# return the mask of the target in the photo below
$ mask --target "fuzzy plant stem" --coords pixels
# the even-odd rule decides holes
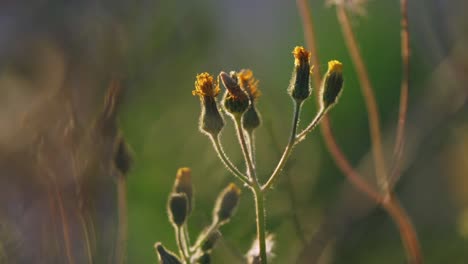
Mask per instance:
[[[286,146],[282,156],[275,169],[266,183],[261,188],[263,191],[269,189],[277,178],[281,171],[284,167],[291,153],[293,148],[296,141],[296,134],[302,103],[296,102],[294,102],[294,109],[292,125],[291,132],[287,146]]]
[[[187,255],[191,253],[187,252],[189,251],[185,246],[183,242],[183,236],[184,236],[182,227],[175,227],[177,244],[179,249],[180,256],[184,261],[184,263],[189,264],[190,264],[190,257]]]
[[[255,140],[255,136],[253,130],[249,131],[246,132],[248,133],[246,133],[249,144],[249,150],[250,156],[252,159],[252,163],[255,171],[256,169],[256,157]]]
[[[218,156],[227,169],[237,178],[242,181],[242,182],[248,186],[252,185],[251,184],[251,183],[247,177],[242,173],[234,166],[226,155],[223,149],[218,135],[210,135],[210,138],[213,144],[215,151],[217,152]]]
[[[266,236],[265,219],[264,196],[264,194],[261,188],[257,183],[252,189],[254,195],[256,214],[257,236],[259,245],[260,261],[261,264],[267,264],[266,243]]]
[[[246,142],[243,129],[242,126],[241,117],[239,114],[238,116],[234,116],[234,120],[237,134],[238,138],[245,161],[249,178],[251,182],[257,182],[256,173],[253,164],[253,160],[249,152],[249,149]]]

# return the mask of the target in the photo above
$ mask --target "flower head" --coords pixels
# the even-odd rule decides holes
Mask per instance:
[[[293,49],[294,61],[294,65],[295,65],[292,78],[288,90],[292,98],[297,102],[301,102],[308,98],[311,92],[310,79],[311,70],[310,61],[311,53],[304,48],[299,46],[298,46]]]
[[[311,54],[311,53],[301,46],[296,46],[293,51],[292,53],[293,53],[295,60],[294,64],[296,65],[294,66],[299,66],[304,64],[306,63],[308,64],[310,60]]]
[[[230,75],[222,71],[219,75],[220,78],[227,91],[224,97],[224,107],[226,111],[234,116],[239,116],[243,114],[248,108],[250,104],[249,96],[240,86],[238,82],[238,78],[237,73],[233,72]]]
[[[196,77],[195,86],[195,90],[191,91],[193,95],[198,95],[201,97],[209,97],[213,98],[217,96],[219,94],[220,90],[219,86],[215,83],[213,76],[206,72],[199,74]]]
[[[198,95],[200,99],[202,110],[200,117],[199,127],[202,132],[208,135],[213,136],[219,135],[219,134],[224,126],[224,121],[218,109],[216,98],[220,91],[219,85],[214,80],[213,76],[206,72],[197,75],[195,83],[195,90],[191,91],[193,95]]]
[[[253,73],[251,70],[247,69],[242,69],[238,74],[239,83],[242,89],[244,89],[248,94],[252,101],[255,101],[261,94],[261,93],[258,88],[258,84],[259,82],[258,80],[254,78]]]
[[[342,63],[336,60],[333,60],[328,62],[328,69],[325,74],[321,89],[321,107],[325,109],[329,108],[335,104],[341,94],[343,86],[344,81],[342,71],[342,67],[343,69]]]

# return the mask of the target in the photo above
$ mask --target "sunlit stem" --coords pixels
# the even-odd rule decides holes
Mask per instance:
[[[250,156],[246,142],[244,132],[242,126],[241,120],[241,116],[239,115],[235,115],[237,116],[234,116],[235,125],[238,138],[244,158],[246,164],[248,175],[250,179],[250,181],[255,182],[257,181],[256,175],[251,156]]]
[[[176,228],[175,226],[176,238],[178,247],[180,255],[180,256],[184,261],[184,263],[189,264],[190,264],[190,259],[188,250],[185,246],[183,242],[183,232],[182,227],[177,226]]]
[[[305,138],[309,133],[315,129],[325,115],[328,110],[329,109],[323,108],[321,108],[309,125],[301,132],[296,136],[296,144],[300,142],[305,139]]]
[[[256,212],[257,236],[259,245],[260,261],[261,264],[267,264],[266,243],[266,237],[265,218],[264,199],[264,195],[260,186],[257,182],[252,189],[254,196],[255,202],[256,208],[255,206]]]
[[[248,133],[246,133],[249,144],[249,153],[252,160],[252,165],[253,163],[254,170],[256,170],[256,155],[255,142],[255,138],[254,131],[252,130],[248,131],[246,132]]]
[[[251,185],[251,182],[249,181],[247,176],[242,173],[234,166],[226,155],[224,151],[220,142],[219,135],[215,136],[211,135],[209,136],[213,144],[214,148],[218,155],[218,156],[221,160],[227,169],[235,176],[245,184],[249,186]]]
[[[294,110],[293,119],[290,137],[287,146],[286,146],[281,158],[272,174],[266,183],[261,187],[262,191],[263,191],[271,187],[285,165],[290,155],[295,143],[296,139],[296,135],[297,127],[299,122],[299,118],[302,104],[301,102],[295,102],[294,105]]]
[[[188,228],[187,224],[184,224],[182,227],[184,237],[183,235],[184,242],[183,240],[184,245],[187,250],[188,254],[190,255],[191,252],[190,251],[191,246],[189,232],[188,233]]]

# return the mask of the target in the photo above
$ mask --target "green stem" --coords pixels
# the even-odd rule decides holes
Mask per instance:
[[[284,167],[290,155],[296,140],[296,134],[297,128],[299,121],[300,110],[301,110],[302,103],[296,102],[294,104],[294,110],[292,126],[291,132],[288,144],[287,145],[279,162],[266,184],[263,185],[261,189],[264,191],[272,186],[274,182],[277,178],[281,171]]]
[[[188,231],[188,227],[186,223],[182,228],[183,228],[184,239],[183,243],[184,241],[185,248],[186,248],[189,255],[190,255],[190,250],[191,246],[189,233]]]
[[[267,264],[266,243],[265,219],[264,198],[262,190],[259,185],[252,188],[254,196],[255,201],[256,209],[257,238],[259,243],[260,259],[260,264]]]
[[[245,184],[249,186],[251,186],[251,184],[247,177],[236,168],[231,162],[226,155],[224,151],[220,142],[219,136],[216,136],[210,135],[210,138],[213,144],[214,148],[218,155],[218,156],[221,160],[227,169],[235,176]]]
[[[304,140],[308,133],[310,133],[320,122],[325,115],[327,111],[327,109],[321,108],[312,121],[304,130],[297,135],[296,140],[296,144],[303,140]]]
[[[186,252],[186,250],[188,251],[185,247],[183,243],[183,232],[182,227],[176,227],[175,229],[176,233],[176,237],[177,243],[179,250],[179,254],[186,264],[190,264],[190,259],[188,255],[190,253]]]
[[[249,143],[249,152],[252,159],[252,163],[253,163],[254,170],[256,170],[256,157],[255,140],[255,136],[253,130],[249,130],[251,131],[247,131],[247,136]]]
[[[249,153],[245,139],[244,133],[242,128],[240,115],[238,115],[234,117],[235,125],[239,142],[241,146],[242,151],[245,161],[249,178],[251,179],[249,180],[253,182],[255,181],[256,182],[257,180],[252,160]]]

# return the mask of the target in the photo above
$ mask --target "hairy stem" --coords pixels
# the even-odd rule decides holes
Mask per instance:
[[[246,165],[249,178],[251,182],[257,182],[256,173],[253,165],[252,158],[249,153],[244,134],[242,127],[241,119],[239,115],[234,118],[236,130],[238,138],[244,158]]]
[[[249,186],[251,185],[251,183],[246,176],[242,173],[234,166],[226,155],[224,151],[220,142],[219,136],[210,136],[210,138],[213,144],[214,148],[218,155],[218,156],[227,169],[235,176],[245,184]]]
[[[290,155],[295,143],[296,139],[296,135],[297,127],[299,122],[299,118],[302,104],[300,103],[295,102],[294,105],[294,112],[293,117],[292,126],[288,143],[275,169],[268,180],[261,188],[264,191],[268,189],[272,186],[274,182],[277,178],[281,171],[284,167]]]
[[[265,219],[264,198],[262,190],[257,183],[252,189],[254,195],[255,203],[256,214],[257,218],[256,217],[257,231],[257,238],[259,243],[260,259],[261,264],[267,264],[266,243],[266,236]]]
[[[409,78],[410,71],[409,58],[410,53],[409,40],[408,21],[407,4],[408,6],[407,0],[400,0],[401,12],[401,46],[402,68],[402,76],[400,92],[400,99],[398,123],[397,126],[395,144],[393,154],[393,164],[390,179],[390,184],[394,185],[397,181],[400,174],[404,144],[404,138],[406,118],[408,100]]]
[[[190,264],[189,250],[186,248],[183,242],[183,232],[182,227],[175,227],[176,237],[178,247],[180,256],[184,261],[186,264]]]
[[[252,157],[252,163],[255,171],[256,169],[256,157],[255,140],[255,136],[253,130],[251,131],[249,131],[246,133],[249,144],[249,152],[251,159]]]
[[[296,143],[298,143],[303,140],[304,140],[307,135],[308,134],[315,129],[316,126],[318,125],[325,115],[327,111],[328,110],[321,108],[315,117],[309,125],[301,132],[297,135],[296,139]]]
[[[352,28],[345,9],[343,5],[337,5],[337,15],[343,34],[344,38],[357,73],[367,110],[369,122],[369,126],[372,145],[372,151],[374,159],[377,179],[383,193],[386,195],[390,192],[386,170],[385,160],[383,152],[381,136],[379,115],[378,108],[373,89],[366,66],[364,62],[360,51]]]

